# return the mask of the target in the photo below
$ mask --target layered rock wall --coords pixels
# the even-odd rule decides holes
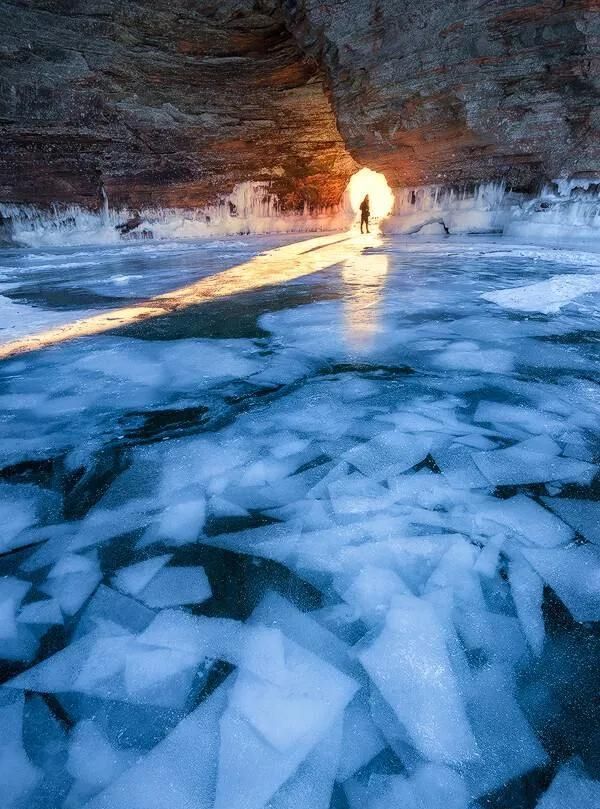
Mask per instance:
[[[198,207],[229,193],[237,182],[272,179],[283,206],[288,209],[335,204],[355,166],[340,138],[318,65],[303,54],[286,28],[278,4],[269,0],[148,0],[21,0],[0,3],[0,134],[0,201],[11,202],[98,204],[100,181],[105,185],[111,205]]]
[[[541,181],[562,176],[600,174],[600,4],[595,0],[405,0],[284,0],[286,19],[304,51],[325,65],[340,131],[351,153],[358,161],[384,173],[393,186],[449,185],[501,179],[520,190],[532,190]]]
[[[200,207],[213,203],[244,181],[268,181],[286,211],[335,205],[357,163],[385,172],[391,186],[452,186],[498,180],[519,191],[532,191],[541,183],[561,176],[600,176],[599,0],[195,0],[0,0],[0,202],[47,204],[61,202],[97,207],[102,182],[112,206]]]

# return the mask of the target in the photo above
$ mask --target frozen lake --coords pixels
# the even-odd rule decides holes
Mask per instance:
[[[2,809],[464,809],[591,809],[600,805],[600,629],[599,328],[600,256],[479,239],[424,241],[339,235],[328,237],[242,237],[220,241],[0,252],[0,488],[0,692]]]

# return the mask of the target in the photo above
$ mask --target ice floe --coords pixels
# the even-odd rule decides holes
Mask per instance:
[[[570,274],[572,275],[558,275],[548,280],[520,287],[502,290],[496,292],[484,293],[482,297],[507,309],[529,312],[538,312],[549,314],[559,312],[564,307],[586,294],[600,291],[600,279],[597,275]]]

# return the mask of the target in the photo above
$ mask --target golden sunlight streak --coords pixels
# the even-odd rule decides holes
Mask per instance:
[[[41,332],[0,344],[0,359],[40,349],[69,340],[110,331],[132,323],[163,315],[200,303],[281,283],[320,271],[341,261],[357,261],[365,246],[365,241],[360,238],[340,233],[302,241],[271,250],[237,266],[202,279],[190,285],[154,297],[138,305],[115,309]]]

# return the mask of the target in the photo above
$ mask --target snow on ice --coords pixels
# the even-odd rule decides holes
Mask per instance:
[[[529,312],[541,312],[547,314],[558,312],[564,306],[576,300],[581,296],[593,292],[600,292],[600,278],[596,275],[571,274],[555,276],[549,280],[528,285],[521,287],[508,289],[482,295],[485,299],[508,309]]]

